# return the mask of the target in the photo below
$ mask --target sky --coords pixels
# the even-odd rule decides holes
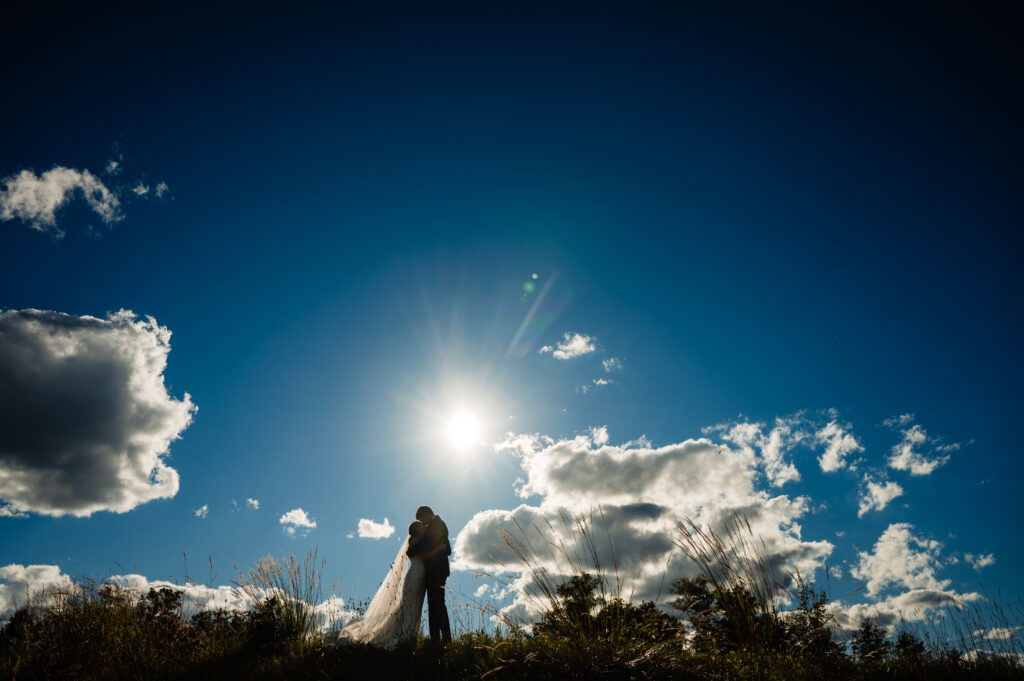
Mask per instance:
[[[0,161],[0,618],[26,593],[86,577],[139,585],[193,578],[197,597],[228,604],[230,581],[260,555],[297,554],[317,545],[342,610],[375,592],[421,503],[446,519],[455,547],[450,585],[457,603],[490,603],[528,619],[531,606],[515,591],[531,574],[500,563],[499,531],[584,513],[607,535],[638,598],[664,599],[669,580],[695,573],[674,544],[685,517],[715,528],[742,514],[777,563],[827,585],[840,618],[927,621],[944,605],[1021,597],[1019,413],[1022,409],[1020,219],[1020,15],[1010,7],[700,6],[681,3],[377,3],[317,7],[67,8],[11,15],[0,28],[5,73]]]

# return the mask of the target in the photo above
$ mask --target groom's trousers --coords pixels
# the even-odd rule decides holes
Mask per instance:
[[[445,603],[445,588],[443,583],[428,583],[427,587],[428,615],[428,622],[431,641],[435,646],[442,640],[446,643],[451,642],[451,632],[449,619]]]

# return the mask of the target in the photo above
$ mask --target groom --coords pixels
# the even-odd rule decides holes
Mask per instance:
[[[427,525],[423,538],[407,551],[409,558],[420,554],[425,562],[427,591],[429,631],[433,648],[437,651],[441,642],[447,643],[451,641],[451,633],[449,619],[444,600],[445,583],[450,573],[448,556],[452,553],[448,535],[448,528],[442,519],[434,513],[430,507],[425,505],[418,508],[415,518]]]

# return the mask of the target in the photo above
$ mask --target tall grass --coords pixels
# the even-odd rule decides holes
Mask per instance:
[[[319,624],[316,608],[323,598],[322,574],[326,564],[326,557],[318,558],[318,547],[310,547],[301,559],[292,555],[282,556],[280,562],[272,556],[258,556],[254,566],[246,572],[234,566],[239,575],[232,582],[240,594],[258,610],[273,609],[281,635],[290,638],[309,636],[319,629]]]
[[[772,573],[764,547],[741,516],[717,533],[686,520],[678,526],[677,544],[713,598],[717,614],[702,621],[719,645],[697,646],[691,633],[701,613],[684,613],[690,622],[673,619],[651,603],[635,603],[631,576],[623,575],[610,537],[596,529],[603,518],[600,509],[586,516],[562,516],[560,523],[510,528],[500,536],[509,552],[508,570],[527,574],[519,595],[537,617],[522,619],[484,604],[451,605],[457,636],[445,651],[442,672],[449,679],[705,679],[709,681],[909,680],[914,679],[1024,680],[1018,631],[1024,616],[1020,603],[987,609],[979,603],[952,611],[928,637],[879,640],[878,653],[851,655],[848,647],[834,641],[822,601],[796,575]],[[315,605],[321,602],[324,561],[313,547],[304,556],[260,557],[234,581],[239,597],[251,607],[245,612],[206,611],[189,618],[183,613],[180,592],[168,589],[140,592],[115,585],[87,581],[40,598],[19,610],[0,632],[0,679],[416,679],[437,678],[438,670],[422,635],[398,651],[382,651],[366,646],[330,646],[317,634],[322,627]],[[484,617],[495,617],[501,626],[485,631]]]

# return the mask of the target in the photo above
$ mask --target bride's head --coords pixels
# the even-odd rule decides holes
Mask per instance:
[[[409,536],[413,538],[417,537],[425,531],[426,527],[425,523],[418,520],[411,523],[408,529]]]

